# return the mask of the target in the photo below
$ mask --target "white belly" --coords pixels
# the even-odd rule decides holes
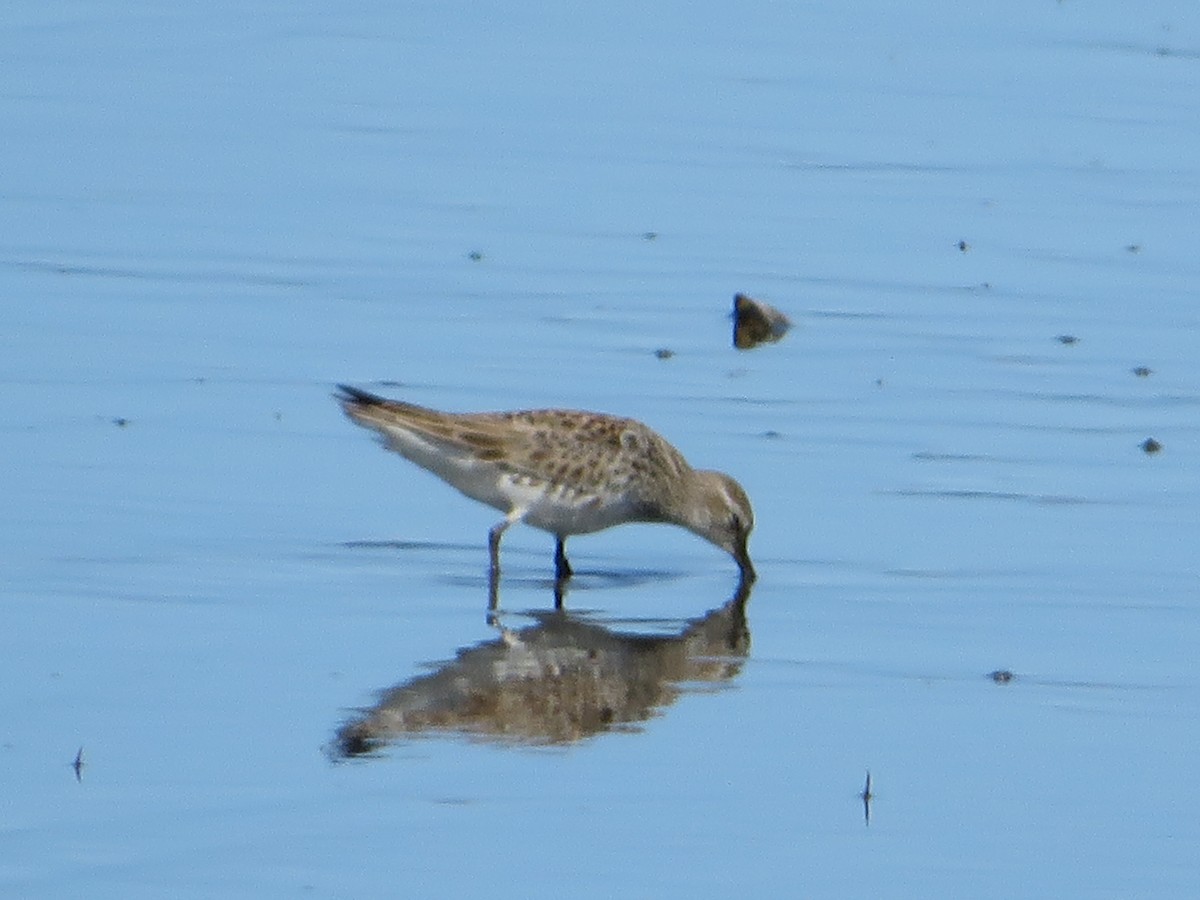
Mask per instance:
[[[631,521],[633,506],[623,494],[603,495],[558,487],[547,487],[519,477],[504,475],[495,482],[496,490],[504,499],[504,504],[490,504],[507,512],[512,509],[524,510],[521,520],[530,525],[557,535],[567,536],[594,532],[625,522]]]

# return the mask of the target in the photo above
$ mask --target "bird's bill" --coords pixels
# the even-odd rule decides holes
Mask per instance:
[[[756,579],[757,575],[749,555],[747,545],[747,536],[742,536],[741,540],[735,547],[733,553],[734,558],[739,566],[742,580],[752,582]]]

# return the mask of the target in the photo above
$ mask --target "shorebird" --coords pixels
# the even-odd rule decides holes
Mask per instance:
[[[434,474],[469,497],[503,512],[505,517],[488,531],[492,579],[498,578],[500,538],[511,525],[522,521],[556,536],[555,575],[560,585],[573,574],[564,548],[567,537],[634,522],[665,523],[682,526],[731,554],[746,582],[756,578],[746,545],[754,523],[751,505],[743,488],[722,472],[693,469],[678,450],[656,432],[636,420],[591,412],[553,409],[453,414],[385,398],[341,384],[336,398],[353,422],[377,432],[385,446]]]

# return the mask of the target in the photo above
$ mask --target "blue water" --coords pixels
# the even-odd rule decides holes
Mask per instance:
[[[1200,878],[1191,771],[1200,728],[1198,580],[1200,457],[1196,213],[1200,198],[1200,19],[1192,3],[884,4],[609,4],[574,7],[497,4],[117,4],[9,3],[0,35],[0,453],[0,849],[0,894],[25,897],[430,896],[690,895],[1191,897]],[[750,546],[761,577],[746,605],[749,645],[627,682],[649,697],[633,717],[565,740],[455,728],[391,735],[370,755],[341,760],[335,736],[396,688],[496,652],[506,637],[486,617],[486,532],[497,517],[378,447],[341,416],[329,392],[341,380],[450,410],[564,405],[638,416],[672,439],[696,465],[730,471],[753,497],[759,524]],[[638,525],[572,541],[571,620],[670,657],[687,627],[734,596],[737,572],[726,556],[677,529]],[[520,635],[550,606],[551,538],[528,528],[506,536],[502,626]],[[728,311],[738,290],[778,306],[797,324],[781,343],[742,353],[732,349]],[[869,768],[874,796],[868,825],[860,795]]]

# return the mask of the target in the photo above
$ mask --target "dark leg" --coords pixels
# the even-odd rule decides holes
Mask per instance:
[[[489,530],[489,562],[488,585],[489,589],[488,616],[488,624],[495,624],[495,619],[499,606],[499,590],[500,568],[499,553],[501,537],[511,523],[510,519],[506,519]]]
[[[488,617],[489,625],[498,622],[500,566],[499,554],[501,538],[506,530],[515,522],[520,521],[524,514],[523,510],[514,509],[509,512],[505,519],[498,523],[489,530],[489,565],[488,584],[489,588]]]
[[[499,573],[493,570],[489,575],[488,610],[487,621],[489,625],[496,625],[499,621],[498,615],[499,605]]]
[[[501,539],[505,531],[515,522],[520,520],[520,515],[513,511],[504,520],[498,523],[489,530],[489,541],[490,575],[494,578],[498,578],[500,571],[499,551]]]
[[[506,521],[501,523],[489,530],[489,551],[490,569],[489,574],[490,578],[494,580],[498,578],[500,570],[499,556],[500,540],[509,523]]]
[[[560,581],[564,581],[568,579],[573,575],[573,571],[565,554],[565,537],[557,536],[556,541],[555,563],[556,573],[556,580]]]

